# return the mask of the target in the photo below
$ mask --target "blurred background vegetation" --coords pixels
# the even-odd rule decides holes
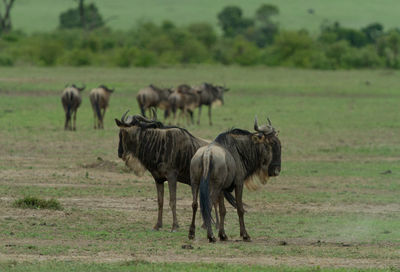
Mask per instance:
[[[63,1],[69,3],[69,7],[58,14],[58,27],[53,30],[26,33],[12,26],[13,8],[17,10],[19,0],[7,0],[0,11],[0,19],[9,23],[0,28],[0,66],[28,65],[41,66],[109,66],[126,67],[135,66],[142,67],[157,66],[161,67],[181,64],[218,63],[226,65],[235,64],[246,66],[258,65],[295,67],[317,69],[386,68],[400,69],[400,28],[392,27],[385,29],[383,24],[374,20],[359,27],[347,27],[336,21],[320,20],[320,25],[317,31],[299,26],[299,29],[281,26],[279,19],[281,11],[278,4],[260,4],[252,14],[246,15],[240,5],[229,5],[221,8],[215,16],[216,24],[201,19],[197,22],[182,24],[174,15],[160,21],[160,15],[152,20],[147,18],[137,21],[132,28],[112,28],[108,26],[117,18],[103,16],[95,1]],[[317,16],[318,10],[303,4],[303,10],[309,17]],[[7,9],[6,3],[11,3],[9,20],[4,20]],[[140,11],[140,4],[134,8]]]

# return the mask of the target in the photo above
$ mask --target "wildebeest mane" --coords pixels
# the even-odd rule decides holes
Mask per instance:
[[[260,149],[258,144],[254,144],[251,138],[254,134],[246,130],[235,128],[233,128],[219,135],[214,141],[215,142],[222,146],[230,152],[234,158],[236,162],[241,162],[245,172],[245,179],[251,176],[260,168],[261,162],[260,153]]]
[[[195,137],[186,130],[182,128],[170,126],[165,126],[160,122],[155,121],[147,123],[141,123],[133,129],[138,129],[133,133],[128,133],[130,139],[127,148],[127,150],[131,151],[135,157],[137,157],[144,167],[149,170],[152,174],[158,170],[161,164],[168,165],[175,168],[178,174],[177,179],[181,182],[188,184],[190,184],[190,165],[189,163],[194,154],[200,146],[204,145],[203,141]],[[166,177],[161,180],[158,180],[158,182],[166,181]]]

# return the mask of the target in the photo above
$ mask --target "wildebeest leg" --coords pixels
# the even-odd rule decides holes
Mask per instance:
[[[65,122],[64,129],[67,130],[68,130],[68,117],[66,112],[65,116],[66,114],[65,118]]]
[[[158,206],[158,219],[156,225],[152,228],[155,230],[159,230],[162,226],[162,221],[163,207],[164,189],[164,183],[162,182],[160,183],[156,181],[157,194]]]
[[[171,232],[175,232],[179,227],[176,212],[176,190],[177,184],[176,177],[171,175],[172,176],[168,176],[168,182],[170,198],[170,202],[169,202],[173,217],[173,223],[172,227]]]
[[[211,126],[212,125],[211,114],[211,105],[209,105],[208,108],[209,124]]]
[[[102,114],[102,118],[100,122],[101,124],[101,129],[104,129],[104,122],[103,124],[106,111],[106,109],[105,107]]]
[[[73,121],[73,128],[71,129],[76,130],[76,120],[77,110],[75,110],[73,114],[74,114]]]
[[[202,106],[200,104],[198,112],[198,119],[197,123],[199,126],[200,122],[200,118]]]
[[[215,224],[216,230],[219,230],[219,226],[220,222],[218,212],[218,206],[216,203],[214,206],[216,221],[215,219]]]
[[[193,214],[192,215],[192,220],[189,231],[188,238],[190,239],[194,239],[195,237],[195,222],[196,214],[198,207],[198,200],[197,202],[199,188],[199,184],[193,183],[192,184],[192,197],[193,195],[192,210]]]
[[[188,110],[189,115],[188,116],[188,124],[191,125],[189,124],[194,124],[193,111],[192,110]],[[190,117],[190,122],[189,120]]]
[[[226,209],[224,203],[224,196],[222,192],[219,198],[219,209],[220,217],[219,228],[219,235],[218,235],[221,241],[225,241],[229,239],[228,238],[225,232],[224,227],[224,221],[226,213]]]
[[[94,109],[94,129],[97,129],[98,118]]]
[[[240,229],[240,236],[244,238],[242,239],[245,241],[251,241],[251,239],[247,232],[245,228],[244,219],[244,211],[242,199],[243,187],[243,182],[242,184],[238,184],[239,182],[235,183],[237,184],[235,188],[235,193],[237,204],[237,211],[239,219]]]

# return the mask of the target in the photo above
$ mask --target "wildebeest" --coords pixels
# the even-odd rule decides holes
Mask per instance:
[[[137,115],[126,117],[125,113],[120,120],[115,119],[117,125],[120,129],[119,134],[118,156],[125,161],[131,157],[137,158],[140,162],[151,174],[154,178],[157,190],[158,208],[158,219],[154,227],[155,231],[162,227],[162,220],[164,192],[164,182],[168,180],[168,184],[170,195],[170,207],[172,211],[173,219],[172,232],[178,228],[178,223],[176,213],[176,191],[177,181],[183,183],[190,185],[190,160],[199,147],[209,144],[205,140],[195,137],[185,129],[173,126],[164,126],[161,122],[154,120],[150,120],[144,117]],[[226,194],[225,196],[230,203],[235,207],[235,201],[232,195]]]
[[[172,91],[171,89],[167,88],[159,88],[151,84],[149,86],[142,89],[140,89],[136,97],[142,116],[146,116],[145,114],[146,110],[149,110],[149,115],[151,115],[151,108],[155,108],[157,107],[164,110],[164,118],[167,118],[169,114],[169,108],[168,97]]]
[[[269,176],[278,176],[281,168],[281,144],[273,127],[268,118],[269,124],[259,127],[256,118],[254,126],[256,132],[252,133],[246,130],[237,129],[233,129],[221,134],[210,144],[199,149],[193,157],[191,163],[190,170],[193,199],[192,207],[193,211],[192,222],[189,231],[189,239],[193,239],[195,235],[195,217],[197,209],[197,197],[199,189],[200,191],[200,206],[201,212],[207,231],[207,236],[210,242],[216,241],[211,228],[211,204],[215,205],[219,203],[220,220],[219,231],[219,237],[222,241],[227,239],[224,229],[224,222],[226,211],[223,198],[222,193],[235,190],[235,195],[240,226],[240,236],[246,241],[250,241],[250,237],[246,231],[243,217],[244,211],[242,200],[243,185],[252,181],[252,179],[257,178],[265,185]]]
[[[76,130],[76,118],[77,110],[80,105],[82,100],[81,96],[81,92],[85,89],[85,86],[84,86],[80,88],[75,85],[76,84],[72,84],[70,87],[66,86],[66,87],[63,91],[61,98],[62,103],[65,113],[65,122],[64,129],[67,130]],[[73,121],[73,126],[72,123],[71,118],[72,114],[74,114]]]
[[[204,105],[208,106],[209,125],[212,125],[211,114],[211,108],[213,103],[217,102],[224,103],[224,99],[223,98],[224,92],[230,91],[229,90],[229,89],[222,86],[215,86],[211,84],[207,83],[203,83],[203,84],[194,88],[198,91],[200,98],[200,100],[198,105],[199,109],[198,118],[197,124],[200,124],[200,117],[201,113],[202,105]]]
[[[178,86],[176,90],[168,97],[170,108],[173,115],[174,123],[176,123],[176,114],[179,109],[181,111],[177,122],[179,125],[179,121],[182,117],[186,117],[188,123],[194,123],[193,118],[193,112],[195,108],[199,106],[200,100],[200,96],[198,91],[193,89],[187,84],[183,84]]]
[[[89,93],[90,100],[94,114],[94,128],[103,129],[104,127],[103,121],[104,119],[105,113],[109,103],[111,93],[113,93],[115,89],[110,89],[104,85],[101,85],[97,88],[95,88],[91,90],[90,95]]]

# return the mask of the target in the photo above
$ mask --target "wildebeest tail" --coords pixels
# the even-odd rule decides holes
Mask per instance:
[[[237,208],[237,205],[235,197],[233,196],[231,192],[224,190],[223,193],[226,200],[235,208]]]
[[[203,172],[201,177],[199,189],[200,191],[200,209],[203,219],[206,228],[211,228],[212,219],[211,212],[211,207],[209,187],[210,176],[212,165],[211,158],[211,154],[208,153],[210,152],[206,152],[203,156]]]
[[[145,96],[142,94],[140,94],[137,98],[137,100],[142,116],[146,117],[145,114],[144,103],[145,105]]]
[[[100,121],[102,121],[102,116],[101,114],[99,102],[100,98],[98,94],[96,94],[95,97],[94,101],[94,105],[97,116]]]
[[[74,94],[71,92],[70,92],[66,94],[66,103],[67,109],[66,116],[67,124],[70,121],[71,117],[71,111],[74,98]]]

